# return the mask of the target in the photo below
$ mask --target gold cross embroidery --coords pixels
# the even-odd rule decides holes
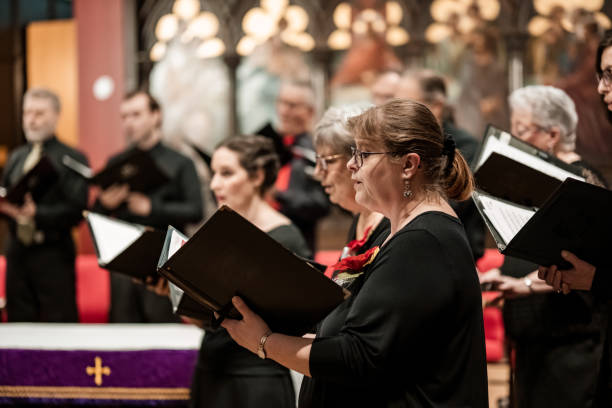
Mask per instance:
[[[94,381],[97,386],[102,386],[102,375],[110,375],[111,371],[109,367],[102,367],[102,358],[95,356],[95,367],[86,366],[86,371],[87,375],[95,375]]]

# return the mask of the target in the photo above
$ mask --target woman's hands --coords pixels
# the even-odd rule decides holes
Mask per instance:
[[[228,332],[234,341],[243,347],[256,354],[258,350],[260,340],[265,335],[271,333],[269,326],[256,314],[252,311],[240,297],[234,295],[232,302],[234,306],[242,316],[242,320],[238,320],[226,318],[221,324]],[[215,312],[215,317],[219,317]]]
[[[559,270],[557,266],[553,265],[549,267],[540,266],[538,273],[539,278],[545,280],[548,285],[552,286],[555,291],[567,294],[572,290],[590,290],[592,285],[596,270],[596,267],[582,260],[572,253],[565,250],[561,252],[561,256],[572,265],[572,269],[563,270]]]

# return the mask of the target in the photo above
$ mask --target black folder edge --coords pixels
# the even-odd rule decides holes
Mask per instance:
[[[158,266],[158,273],[181,289],[189,296],[200,303],[205,307],[209,308],[216,312],[219,317],[213,320],[213,328],[217,328],[226,317],[240,319],[241,317],[239,313],[233,306],[231,302],[226,305],[222,305],[205,294],[191,288],[179,279],[177,279],[170,272],[171,269],[166,265],[169,260],[168,253],[172,235],[172,231],[179,231],[169,225],[167,235]],[[172,256],[179,255],[191,242],[195,242],[196,237],[204,233],[208,225],[206,222],[185,244],[175,252]],[[297,256],[276,241],[271,238],[270,239],[290,255],[296,257],[307,264],[310,268],[324,279],[328,279],[320,273],[317,267]],[[217,210],[217,212],[229,211],[241,216],[229,207],[224,205]],[[344,299],[346,299],[352,294],[347,290],[341,287]]]
[[[122,220],[112,218],[113,222],[129,225],[137,228],[141,230],[141,235],[120,253],[107,263],[102,262],[96,238],[89,217],[92,212],[88,211],[83,211],[83,215],[87,222],[87,224],[92,240],[98,263],[101,268],[114,272],[122,273],[121,271],[112,269],[114,262],[121,256],[130,252],[131,249],[137,245],[139,240],[148,232],[155,232],[155,229],[142,225],[130,223]],[[99,213],[92,213],[102,217],[111,218]],[[155,277],[155,270],[153,269],[150,276]]]
[[[481,202],[478,195],[484,195],[520,208],[529,208],[496,197],[481,191],[472,194],[472,198],[475,202],[476,206],[495,240],[499,250],[503,254],[523,259],[544,266],[556,265],[561,269],[568,269],[572,267],[570,263],[561,257],[560,251],[564,249],[572,251],[572,248],[560,248],[559,253],[554,260],[541,256],[535,251],[527,253],[518,249],[513,247],[513,243],[522,241],[524,237],[532,235],[537,227],[539,220],[546,216],[547,210],[555,205],[564,190],[573,184],[587,184],[592,187],[609,191],[600,187],[568,177],[533,215],[528,221],[517,233],[510,242],[505,243],[485,213]],[[585,261],[590,262],[586,258]]]
[[[502,135],[506,135],[510,137],[510,141],[508,145],[516,148],[540,159],[562,169],[582,178],[584,177],[580,168],[571,164],[565,162],[553,155],[547,152],[537,148],[513,135],[509,132],[500,129],[491,124],[488,124],[478,151],[472,165],[472,170],[475,174],[479,167],[478,164],[484,152],[488,139],[493,137],[500,140]]]
[[[24,174],[10,187],[5,187],[7,186],[0,187],[0,198],[16,204],[22,204],[26,193],[30,192],[26,187],[23,195],[20,195],[16,200],[13,196],[16,190],[29,180],[36,171],[41,168],[46,168],[47,172],[40,182],[46,190],[58,177],[59,175],[55,166],[47,155],[43,154],[35,165],[28,172]]]

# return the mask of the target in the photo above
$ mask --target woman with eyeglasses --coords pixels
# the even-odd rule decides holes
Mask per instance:
[[[580,407],[593,406],[595,390],[603,352],[605,308],[594,301],[592,296],[575,294],[564,297],[553,292],[546,282],[538,278],[537,264],[506,256],[501,267],[481,275],[481,283],[492,283],[494,290],[500,290],[505,300],[503,310],[506,334],[512,342],[515,353],[515,364],[516,404],[522,408],[547,406],[564,407]],[[513,91],[509,98],[511,110],[511,133],[522,140],[567,162],[581,168],[587,181],[599,184],[604,183],[575,151],[578,118],[574,102],[563,90],[549,86],[528,86]]]
[[[331,202],[354,214],[353,221],[349,230],[347,245],[343,248],[341,259],[361,254],[370,249],[378,239],[387,235],[389,231],[389,220],[379,213],[371,211],[355,202],[355,192],[350,172],[346,166],[352,155],[351,150],[355,142],[352,135],[347,128],[347,122],[349,118],[363,112],[362,108],[347,106],[342,108],[332,107],[327,110],[316,126],[314,133],[314,142],[317,154],[315,176],[320,182],[325,191],[329,196]],[[326,273],[328,277],[336,279],[339,270],[331,266]],[[341,281],[346,282],[347,278]]]
[[[569,269],[561,270],[555,265],[548,267],[539,266],[538,277],[542,279],[556,291],[567,295],[575,291],[581,295],[585,295],[588,290],[598,301],[607,303],[608,310],[612,305],[612,270],[593,265],[579,258],[574,254],[565,250],[560,253],[563,258],[573,266]],[[609,113],[608,117],[612,122],[612,30],[607,30],[598,46],[595,66],[598,92],[602,95],[602,101]],[[612,406],[612,348],[610,344],[612,337],[612,325],[608,317],[604,324],[608,327],[604,339],[605,357],[601,363],[595,395],[595,406],[607,407]]]
[[[320,324],[314,339],[289,336],[271,332],[267,324],[237,296],[232,301],[242,316],[241,320],[226,319],[222,324],[236,342],[252,352],[265,353],[266,357],[305,375],[300,396],[300,407],[454,407],[488,407],[486,369],[480,288],[469,244],[462,225],[448,203],[447,199],[466,200],[474,187],[469,167],[450,139],[446,139],[435,117],[425,106],[414,101],[394,99],[348,120],[348,127],[355,139],[355,150],[347,165],[354,184],[356,203],[372,211],[379,212],[390,220],[390,233],[348,288],[352,295],[328,315]]]

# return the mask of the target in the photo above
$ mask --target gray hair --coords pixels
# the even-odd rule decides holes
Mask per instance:
[[[31,88],[26,91],[24,96],[24,100],[28,98],[36,98],[45,99],[49,100],[52,106],[56,113],[60,113],[61,107],[60,99],[57,94],[50,90],[46,88]]]
[[[331,147],[338,153],[350,154],[350,149],[354,144],[354,139],[352,133],[348,130],[347,123],[350,118],[358,115],[364,112],[370,106],[348,105],[340,107],[330,107],[324,114],[317,124],[314,131],[314,143],[316,147],[327,146]]]
[[[563,151],[574,151],[576,142],[576,130],[578,121],[578,117],[573,100],[561,89],[550,86],[535,85],[521,88],[513,91],[509,98],[509,103],[512,110],[525,110],[531,113],[533,123],[543,128],[548,129],[556,126],[560,132],[560,146]]]

